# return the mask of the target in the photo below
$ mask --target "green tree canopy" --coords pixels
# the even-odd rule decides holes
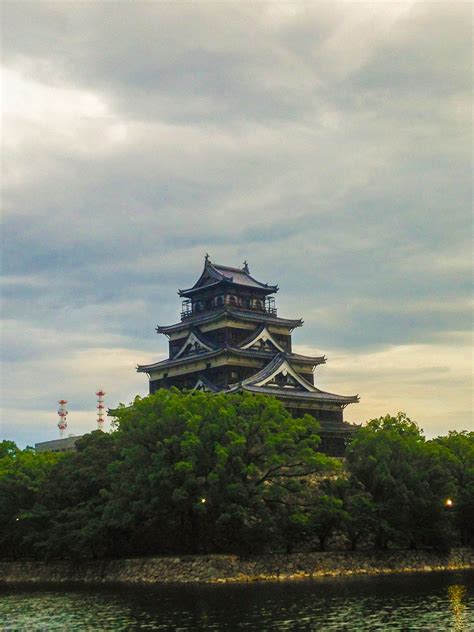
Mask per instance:
[[[100,557],[113,554],[120,555],[120,549],[117,545],[116,534],[103,519],[107,490],[111,487],[109,467],[116,457],[115,440],[114,436],[97,430],[83,437],[76,442],[76,451],[67,453],[47,474],[43,481],[32,510],[29,515],[30,527],[26,542],[31,553],[41,557]]]
[[[337,462],[319,452],[319,424],[310,416],[294,420],[277,399],[247,394],[229,395],[201,393],[182,393],[163,390],[143,399],[137,398],[132,406],[116,410],[118,448],[121,458],[113,465],[114,479],[107,516],[118,526],[131,528],[144,546],[151,541],[165,550],[178,548],[192,551],[210,549],[219,550],[259,548],[277,529],[277,518],[280,505],[291,503],[307,476],[337,467]]]
[[[442,457],[446,468],[453,482],[452,501],[452,505],[446,507],[453,515],[455,524],[459,532],[461,543],[466,545],[474,543],[474,432],[461,432],[451,431],[447,436],[435,438],[430,444],[438,446],[443,450]]]
[[[32,448],[19,449],[13,441],[1,441],[0,446],[0,555],[7,556],[15,554],[28,553],[24,541],[25,536],[29,533],[29,525],[28,520],[39,493],[53,468],[63,457],[59,454],[47,452],[37,454]]]
[[[444,501],[453,490],[453,482],[447,471],[443,456],[435,447],[427,444],[419,427],[402,412],[395,417],[387,416],[369,421],[365,427],[361,428],[347,450],[347,461],[350,475],[364,493],[368,493],[375,510],[371,517],[374,522],[375,538],[378,546],[386,548],[389,542],[410,546],[429,545],[442,545],[448,542],[452,536],[449,520],[445,510]]]
[[[22,451],[11,441],[0,442],[0,556],[55,558],[104,558],[162,553],[239,552],[325,548],[334,534],[345,532],[351,548],[374,541],[377,546],[431,546],[443,549],[455,543],[473,543],[474,505],[474,433],[453,433],[427,442],[417,425],[402,413],[372,420],[357,431],[348,448],[345,464],[320,452],[319,424],[310,415],[295,420],[275,398],[245,394],[230,395],[162,390],[114,410],[116,430],[110,434],[96,431],[79,439],[75,453],[37,453],[29,447]]]

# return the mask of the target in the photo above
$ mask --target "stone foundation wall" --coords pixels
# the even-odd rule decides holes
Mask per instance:
[[[154,583],[181,583],[204,582],[210,583],[297,579],[326,576],[356,575],[424,571],[474,569],[474,549],[456,549],[447,555],[429,551],[337,552],[260,556],[246,558],[230,555],[184,556],[77,562],[63,561],[50,562],[26,561],[0,561],[0,582],[13,583],[37,583],[56,582],[149,584]]]

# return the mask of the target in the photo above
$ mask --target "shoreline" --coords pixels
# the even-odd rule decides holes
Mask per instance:
[[[271,554],[241,558],[235,555],[218,554],[81,561],[59,561],[43,562],[27,560],[21,561],[0,561],[0,584],[70,583],[85,584],[180,584],[201,583],[212,584],[302,580],[323,577],[337,577],[383,575],[395,573],[403,573],[469,570],[474,569],[474,548],[457,548],[448,553],[429,551],[396,550],[384,551],[334,551],[317,553]]]

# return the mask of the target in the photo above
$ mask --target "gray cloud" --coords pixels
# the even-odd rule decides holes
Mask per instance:
[[[31,395],[11,396],[17,382],[32,384],[39,366],[46,377],[34,397],[40,412],[57,399],[65,368],[56,358],[82,357],[91,349],[90,376],[102,376],[96,349],[106,348],[115,386],[104,385],[118,400],[132,396],[140,379],[112,353],[118,349],[142,362],[157,356],[167,346],[154,335],[155,323],[173,323],[180,309],[176,288],[190,285],[199,274],[204,252],[209,251],[214,260],[232,265],[248,259],[256,276],[281,285],[278,302],[281,315],[305,317],[306,326],[294,336],[299,344],[369,355],[395,345],[441,345],[442,336],[469,330],[471,202],[469,123],[470,52],[469,5],[450,3],[319,3],[242,5],[234,4],[4,2],[2,63],[6,70],[4,177],[3,273],[5,376],[8,417],[29,424],[21,411],[34,409]],[[72,391],[79,411],[89,406],[78,365],[70,363],[64,386]],[[348,392],[374,388],[367,375],[351,370],[347,362]],[[412,396],[400,397],[400,408],[409,408]],[[432,379],[443,380],[441,370]]]

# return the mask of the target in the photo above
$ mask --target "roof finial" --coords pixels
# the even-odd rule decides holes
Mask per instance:
[[[245,271],[248,275],[249,273],[248,261],[247,263],[246,259],[243,263],[243,267],[244,273]]]
[[[210,261],[210,257],[208,253],[206,251],[205,258],[205,263],[208,263]]]

